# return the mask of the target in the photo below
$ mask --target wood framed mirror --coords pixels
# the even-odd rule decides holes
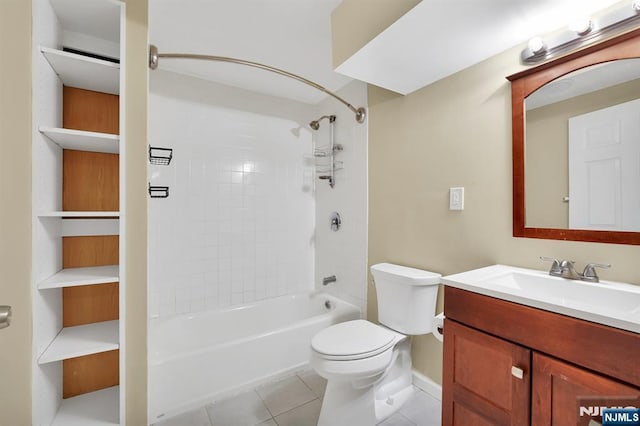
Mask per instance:
[[[611,38],[573,53],[507,77],[511,82],[512,100],[513,210],[513,237],[535,238],[640,245],[640,169],[640,147],[640,99],[640,88],[640,28]],[[628,103],[632,111],[632,119],[637,125],[632,136],[620,119],[614,118],[612,122],[601,121],[601,116],[611,116],[611,110]],[[590,157],[591,153],[582,151],[596,147],[600,157]],[[603,147],[616,145],[616,154],[606,153]],[[615,77],[612,82],[591,83],[610,77]],[[582,128],[592,123],[600,123],[598,128]],[[617,94],[618,98],[604,90],[609,88]],[[556,128],[558,134],[548,134],[552,128]],[[597,105],[585,111],[586,104]],[[618,149],[621,145],[632,153]],[[620,142],[623,136],[630,142]],[[626,192],[632,195],[623,199]]]

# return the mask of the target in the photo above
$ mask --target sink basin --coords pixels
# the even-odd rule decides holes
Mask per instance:
[[[566,315],[638,333],[640,333],[640,286],[603,280],[599,283],[591,283],[551,276],[547,272],[501,265],[495,265],[443,277],[442,281],[445,285]]]

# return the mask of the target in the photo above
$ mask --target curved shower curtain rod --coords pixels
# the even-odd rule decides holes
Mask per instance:
[[[358,123],[363,123],[366,116],[366,109],[362,107],[357,108],[336,94],[322,86],[312,81],[287,71],[259,63],[245,60],[228,57],[194,54],[172,53],[159,53],[156,46],[150,44],[149,55],[149,67],[154,71],[158,66],[159,58],[191,59],[198,60],[203,60],[233,63],[258,68],[294,79],[306,84],[331,96],[341,102],[355,114],[355,118]]]

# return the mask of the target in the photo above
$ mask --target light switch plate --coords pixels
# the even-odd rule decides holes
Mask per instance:
[[[464,187],[451,187],[450,190],[450,201],[449,210],[464,210]]]

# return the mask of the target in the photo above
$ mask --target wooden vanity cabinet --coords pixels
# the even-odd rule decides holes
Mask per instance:
[[[640,406],[640,335],[625,331],[449,287],[445,287],[444,359],[443,374],[443,425],[502,425],[565,426],[588,425],[591,417],[579,414],[579,402],[592,400],[595,405],[607,405],[602,397],[615,397],[628,402],[627,406]]]

